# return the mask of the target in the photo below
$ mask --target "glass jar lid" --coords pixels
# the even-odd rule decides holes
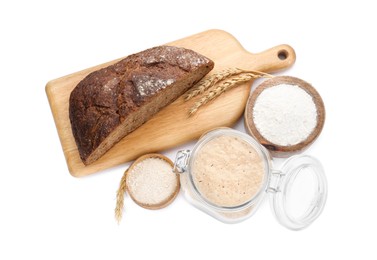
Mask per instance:
[[[270,201],[271,207],[278,221],[284,226],[293,230],[299,230],[305,228],[310,225],[313,221],[317,219],[322,212],[326,202],[327,194],[327,183],[323,168],[320,162],[316,159],[310,156],[304,155],[297,155],[291,157],[284,163],[279,171],[273,171],[270,180],[270,185],[267,191],[270,192]]]

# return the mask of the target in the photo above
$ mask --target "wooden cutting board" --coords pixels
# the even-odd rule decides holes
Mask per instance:
[[[216,127],[231,126],[239,119],[243,112],[251,87],[251,83],[241,85],[223,94],[213,102],[203,107],[193,117],[188,117],[188,110],[200,96],[184,103],[182,96],[177,100],[162,110],[150,120],[139,128],[124,138],[97,161],[90,165],[86,166],[81,162],[71,130],[68,113],[70,93],[78,83],[91,72],[119,61],[120,59],[80,71],[48,82],[46,86],[46,92],[69,170],[72,175],[78,177],[93,173],[133,160],[146,153],[162,151],[197,138],[205,132]],[[236,67],[244,69],[271,72],[287,68],[295,63],[295,52],[289,45],[280,45],[259,53],[251,53],[245,50],[235,38],[227,32],[219,30],[210,30],[167,44],[191,49],[206,56],[215,62],[215,67],[211,73],[230,67]]]

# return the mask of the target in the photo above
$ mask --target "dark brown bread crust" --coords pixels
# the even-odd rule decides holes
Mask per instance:
[[[120,139],[141,125],[156,113],[163,107],[172,102],[211,70],[214,64],[211,60],[191,50],[168,46],[159,46],[129,56],[113,65],[91,73],[80,82],[72,92],[69,101],[69,114],[72,130],[82,160],[86,165],[97,159]],[[112,133],[122,125],[122,130],[118,130],[116,136],[112,137]]]

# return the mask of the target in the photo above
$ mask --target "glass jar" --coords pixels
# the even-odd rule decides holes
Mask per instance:
[[[288,158],[279,170],[272,169],[272,160],[267,150],[251,136],[232,129],[215,129],[202,136],[192,150],[182,150],[177,153],[174,168],[175,172],[180,173],[181,185],[186,199],[194,206],[224,223],[235,223],[245,220],[255,213],[261,203],[269,193],[271,207],[278,221],[289,229],[298,230],[307,227],[320,215],[325,205],[327,194],[327,184],[323,169],[319,161],[312,157],[305,155],[296,155]],[[212,169],[214,163],[220,164]],[[249,196],[243,199],[242,195]]]

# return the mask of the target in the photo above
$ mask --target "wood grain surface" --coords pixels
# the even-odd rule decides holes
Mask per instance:
[[[135,159],[143,154],[159,152],[187,142],[197,138],[205,132],[216,127],[232,126],[242,115],[250,92],[251,83],[241,85],[223,94],[213,102],[203,106],[193,117],[188,117],[188,110],[201,96],[196,97],[186,103],[181,97],[158,113],[154,117],[139,128],[124,138],[97,161],[87,166],[82,163],[71,131],[68,112],[70,93],[78,83],[91,72],[107,66],[120,60],[120,59],[89,68],[48,82],[46,86],[46,92],[54,119],[69,171],[74,176],[79,177],[94,173]],[[211,73],[230,67],[236,67],[249,70],[257,70],[265,72],[273,72],[290,67],[295,61],[295,51],[288,45],[282,45],[276,46],[260,53],[251,53],[244,49],[238,41],[230,34],[221,30],[209,30],[166,44],[174,46],[189,48],[215,61],[215,67]]]

